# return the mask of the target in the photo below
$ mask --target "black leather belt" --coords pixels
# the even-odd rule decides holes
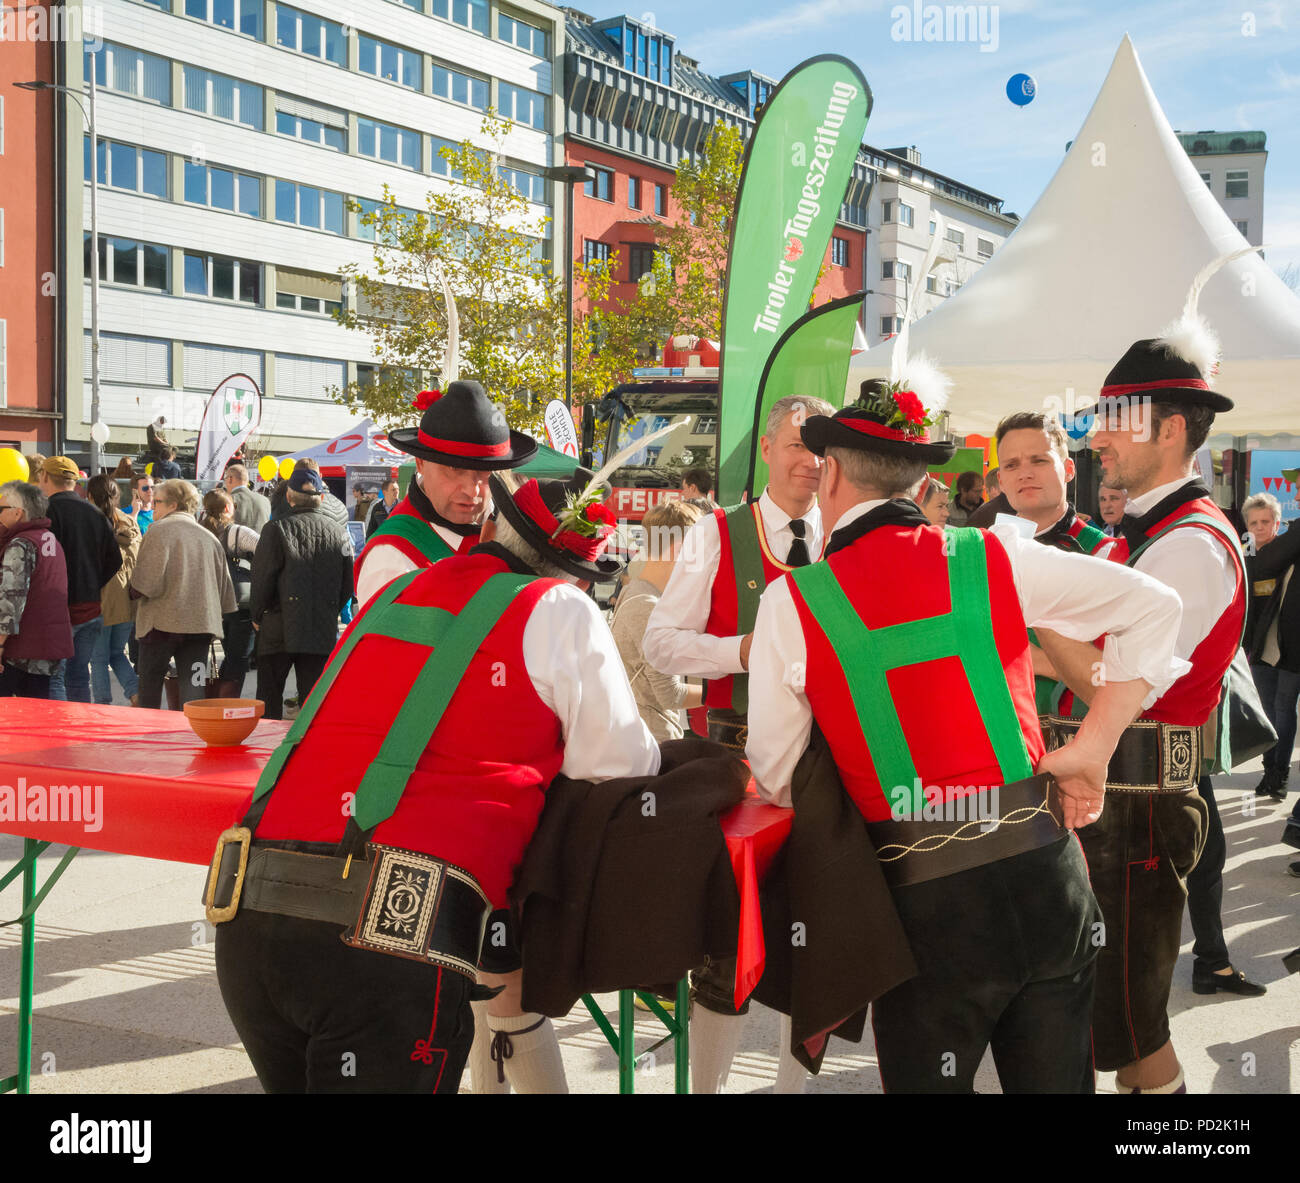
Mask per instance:
[[[930,820],[923,817],[896,818],[870,823],[867,827],[887,882],[895,888],[947,876],[1050,844],[1064,833],[1056,783],[1047,773],[937,803],[936,810],[943,815]]]
[[[748,736],[747,715],[738,713],[711,709],[706,713],[709,730],[709,738],[741,753],[745,751]]]
[[[219,845],[205,900],[214,923],[233,917],[238,907],[340,925],[344,942],[356,947],[438,964],[474,978],[490,903],[472,875],[460,867],[428,855],[373,843],[367,845],[367,858],[348,859],[332,854],[305,853],[255,841],[246,847],[245,857],[237,834]]]
[[[1201,728],[1139,719],[1124,730],[1108,764],[1106,792],[1183,793],[1196,788],[1199,780],[1202,758]],[[1062,747],[1079,729],[1081,720],[1050,715],[1040,718],[1048,751]]]

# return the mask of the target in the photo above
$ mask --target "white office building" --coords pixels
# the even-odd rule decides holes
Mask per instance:
[[[1264,174],[1267,155],[1264,131],[1235,131],[1229,132],[1199,131],[1191,133],[1176,133],[1203,181],[1240,232],[1252,246],[1263,244],[1263,208]]]
[[[279,455],[338,433],[356,419],[326,393],[377,372],[368,335],[339,327],[329,312],[357,296],[337,279],[341,265],[373,261],[373,228],[363,228],[348,202],[376,203],[388,184],[401,207],[424,209],[429,189],[456,184],[438,150],[446,143],[479,139],[482,115],[490,106],[514,122],[501,165],[530,200],[534,217],[565,210],[541,170],[559,161],[563,116],[556,93],[564,24],[557,8],[531,0],[304,0],[296,6],[265,0],[102,0],[102,44],[96,53],[99,174],[101,418],[112,430],[109,454],[138,451],[146,424],[162,413],[174,427],[172,442],[193,436],[210,391],[228,374],[243,371],[258,380],[265,398],[259,444]],[[66,288],[84,298],[67,300],[63,347],[69,441],[87,441],[90,427],[90,148],[76,107],[66,100],[64,141]],[[59,81],[79,92],[92,55],[71,42]]]

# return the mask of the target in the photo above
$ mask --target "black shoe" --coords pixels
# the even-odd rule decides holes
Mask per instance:
[[[1281,840],[1285,844],[1300,850],[1300,822],[1293,818],[1287,820]]]
[[[1256,798],[1262,800],[1267,798],[1277,802],[1284,800],[1286,792],[1285,782],[1275,770],[1266,768],[1261,780],[1253,790]]]
[[[1300,861],[1292,861],[1288,867],[1288,874],[1294,877],[1300,878]]]
[[[1193,967],[1193,993],[1212,995],[1222,991],[1243,996],[1259,996],[1266,993],[1266,987],[1248,981],[1242,971],[1235,971],[1228,974],[1218,974]]]

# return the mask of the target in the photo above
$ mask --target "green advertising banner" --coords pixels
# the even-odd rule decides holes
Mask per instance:
[[[847,377],[856,325],[860,316],[864,295],[860,293],[825,304],[804,314],[786,330],[769,356],[760,380],[750,430],[750,457],[746,489],[751,499],[761,493],[768,480],[768,467],[762,458],[759,444],[771,408],[782,397],[797,395],[822,398],[838,410],[844,402]]]
[[[719,499],[724,505],[740,500],[750,466],[756,400],[764,367],[786,330],[806,312],[860,146],[872,104],[871,93],[864,76],[852,62],[835,54],[810,58],[787,75],[767,101],[747,146],[737,197],[728,256],[720,382]]]

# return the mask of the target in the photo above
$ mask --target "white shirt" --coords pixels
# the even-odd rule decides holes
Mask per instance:
[[[613,636],[592,599],[567,582],[542,594],[523,629],[523,653],[526,671],[542,702],[559,716],[565,747],[561,773],[571,778],[599,781],[617,777],[654,775],[660,768],[659,746],[642,720]]]
[[[356,586],[356,595],[360,607],[364,607],[386,584],[396,577],[421,569],[422,564],[418,565],[396,546],[390,543],[382,543],[371,547],[363,558]],[[427,523],[432,530],[456,553],[463,540],[461,536],[438,524]],[[417,474],[415,480],[422,490],[422,482]]]
[[[1144,679],[1154,687],[1151,702],[1191,667],[1172,655],[1182,613],[1177,596],[1154,579],[1114,562],[1048,547],[1020,534],[1013,519],[999,519],[990,532],[1006,550],[1026,626],[1048,628],[1074,640],[1089,641],[1107,633],[1102,657],[1110,682]],[[809,740],[813,716],[803,685],[807,654],[802,627],[785,577],[766,588],[760,604],[750,656],[747,758],[761,795],[774,804],[789,808],[792,773]],[[856,504],[835,523],[838,531],[884,501],[877,500]],[[881,573],[881,587],[899,587],[900,572]]]
[[[717,518],[709,513],[696,522],[686,536],[666,588],[649,619],[643,642],[644,655],[653,667],[664,673],[714,679],[745,672],[740,659],[741,636],[717,637],[705,632],[710,611],[713,582],[719,571],[721,544]],[[789,515],[779,508],[765,489],[757,503],[770,552],[783,564],[794,538]],[[819,557],[823,542],[821,514],[816,503],[803,518],[806,524],[804,541],[810,558]]]
[[[1230,606],[1236,587],[1237,566],[1223,545],[1202,528],[1188,528],[1173,531],[1145,549],[1134,565],[1134,569],[1142,571],[1175,590],[1182,601],[1183,611],[1175,652],[1179,658],[1189,658]],[[1128,500],[1124,513],[1129,516],[1141,516],[1178,488],[1200,478],[1196,474],[1163,485]]]

